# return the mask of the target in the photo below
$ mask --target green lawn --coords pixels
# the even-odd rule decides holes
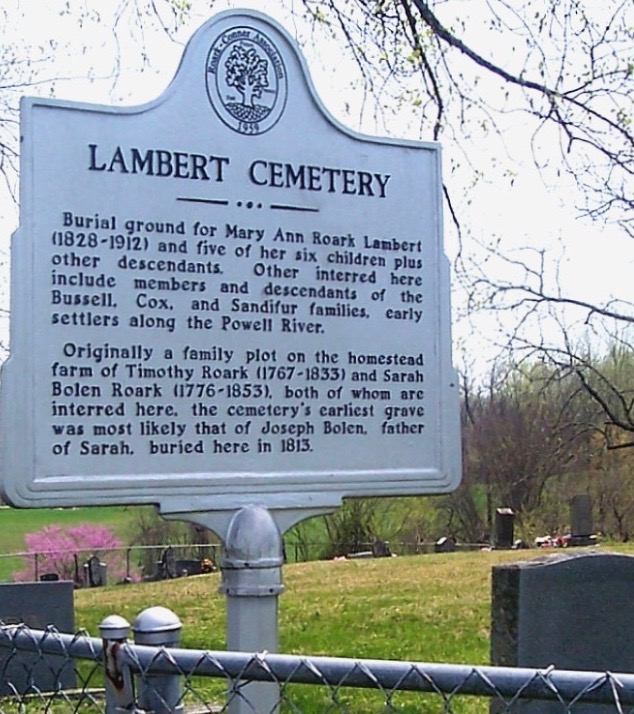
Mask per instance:
[[[280,596],[280,650],[284,653],[487,665],[489,661],[491,570],[493,565],[542,555],[536,551],[500,551],[426,555],[381,559],[314,562],[286,565],[284,569],[285,593]],[[97,635],[99,621],[111,614],[118,614],[133,622],[139,612],[149,606],[160,604],[173,610],[183,622],[182,644],[187,648],[224,649],[226,620],[224,597],[218,594],[219,573],[160,582],[77,591],[75,595],[77,624]],[[290,691],[293,702],[302,712],[349,711],[331,708],[330,695],[321,687],[294,686]],[[341,693],[340,699],[347,702],[350,712],[386,712],[383,693],[354,691]],[[394,712],[436,712],[442,710],[440,698],[430,695],[398,694]],[[489,708],[485,699],[463,699],[451,711],[484,714]],[[219,701],[225,683],[199,679],[194,683],[208,698]]]
[[[380,559],[312,562],[284,565],[283,574],[286,591],[279,598],[280,652],[295,654],[482,665],[489,663],[491,572],[493,565],[541,556],[545,552],[533,550],[436,554]],[[220,573],[187,578],[80,590],[74,592],[76,629],[85,628],[92,636],[99,636],[99,624],[105,617],[117,613],[133,623],[139,613],[146,608],[159,604],[173,610],[183,623],[181,645],[187,648],[225,650],[225,597],[219,594]],[[444,710],[439,696],[398,692],[387,708],[385,692],[357,690],[330,692],[324,687],[290,685],[284,692],[293,705],[283,705],[281,712],[393,712],[433,714]],[[226,681],[195,678],[186,685],[193,702],[199,697],[208,702],[222,703]],[[452,714],[485,714],[489,710],[486,698],[463,698],[451,701]],[[609,546],[604,549],[634,554],[633,546]],[[99,671],[90,686],[102,686]],[[346,706],[333,705],[332,696]]]
[[[286,652],[473,663],[487,663],[490,608],[490,578],[492,565],[537,556],[537,551],[499,551],[411,556],[395,558],[339,561],[320,561],[287,565],[283,568],[285,591],[280,597],[281,649]],[[219,572],[208,575],[151,583],[78,590],[75,594],[77,625],[96,634],[100,620],[111,614],[119,614],[131,621],[146,607],[161,604],[175,611],[183,622],[183,641],[185,646],[199,648],[223,648],[225,640],[225,598],[218,593]]]

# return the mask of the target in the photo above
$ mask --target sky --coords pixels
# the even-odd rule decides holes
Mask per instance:
[[[98,3],[56,0],[42,0],[36,3],[7,0],[3,42],[34,60],[47,55],[53,59],[31,65],[38,83],[24,93],[102,104],[141,104],[158,96],[174,77],[186,40],[212,14],[200,9],[203,4],[194,2],[192,12],[179,29],[176,43],[144,20],[142,31],[131,16],[120,17],[117,34],[103,30],[112,24],[120,0],[102,0]],[[613,297],[633,301],[634,242],[604,227],[579,220],[572,214],[567,194],[571,190],[564,180],[555,190],[544,185],[524,149],[529,138],[522,123],[509,124],[506,140],[516,175],[512,188],[491,161],[500,146],[484,142],[478,155],[485,170],[480,184],[467,195],[464,189],[471,181],[468,169],[451,178],[457,210],[477,239],[486,242],[501,236],[509,251],[529,247],[547,250],[550,259],[559,258],[561,285],[574,296],[591,301],[604,301]],[[327,109],[342,123],[363,133],[430,140],[415,122],[389,112],[385,122],[379,122],[363,94],[350,88],[357,71],[352,61],[343,56],[336,45],[323,40],[316,46],[308,41],[304,50],[315,87]],[[453,326],[456,362],[475,353],[486,360],[496,352],[484,347],[489,339],[495,340],[495,326],[489,318],[460,319],[462,299],[456,283],[453,300],[456,317]],[[0,190],[0,308],[8,308],[9,237],[18,224],[18,207],[5,190]],[[292,35],[306,33],[281,8],[281,3],[246,0],[237,4],[228,0],[214,3],[214,12],[231,7],[254,8],[277,19]],[[446,252],[453,262],[461,246],[446,215]],[[448,142],[442,148],[446,167],[460,156],[460,147]],[[7,319],[0,321],[0,341],[7,343]],[[66,5],[83,9],[84,16],[65,12]],[[18,101],[19,91],[12,93],[12,102]],[[115,65],[113,57],[120,57],[120,67]],[[93,5],[99,8],[99,16],[90,9]],[[483,362],[477,369],[487,369]]]

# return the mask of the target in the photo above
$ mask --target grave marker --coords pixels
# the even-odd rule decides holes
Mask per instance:
[[[174,554],[174,550],[172,546],[167,546],[163,551],[159,565],[160,579],[172,579],[178,576],[178,573],[176,565],[176,559]]]
[[[74,584],[69,581],[48,582],[35,583],[0,583],[0,622],[6,625],[15,624],[23,624],[34,629],[43,629],[52,624],[59,632],[68,633],[74,632],[74,605],[73,600]],[[0,669],[2,676],[0,683],[0,696],[32,693],[74,688],[76,683],[73,659],[62,655],[43,655],[37,652],[31,653],[21,652],[17,654],[3,649],[0,653]]]
[[[107,585],[107,564],[101,561],[97,555],[92,555],[84,565],[84,583],[90,587],[101,587]]]
[[[559,669],[622,672],[631,672],[634,666],[634,634],[630,615],[634,582],[634,558],[617,554],[589,552],[575,552],[493,567],[492,575],[492,611],[491,664],[546,669],[552,665]],[[551,702],[522,702],[514,705],[511,711],[529,714],[545,714],[554,710]],[[613,708],[576,704],[574,712],[608,712]],[[491,711],[499,711],[499,703],[493,703]]]
[[[569,544],[573,546],[584,546],[596,544],[596,537],[594,534],[592,516],[592,503],[589,494],[579,494],[572,497],[570,504],[571,530]]]
[[[508,508],[497,508],[495,516],[495,534],[494,547],[500,549],[509,549],[513,546],[514,540],[514,513],[512,509]]]

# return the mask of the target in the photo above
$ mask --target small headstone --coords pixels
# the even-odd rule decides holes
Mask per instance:
[[[40,576],[39,580],[42,582],[56,582],[60,580],[59,574],[54,572],[49,572],[51,573],[45,573]]]
[[[34,583],[0,583],[0,621],[4,624],[23,624],[34,629],[44,629],[51,624],[60,632],[73,634],[74,630],[74,604],[73,600],[74,586],[72,581],[48,582]],[[75,688],[76,680],[73,659],[62,655],[46,655],[0,649],[0,696],[31,693]]]
[[[456,548],[456,544],[455,540],[451,537],[442,537],[437,540],[434,547],[434,551],[437,553],[442,553],[455,552]]]
[[[512,509],[508,508],[496,508],[495,525],[495,534],[494,547],[497,549],[508,549],[512,548],[514,541],[514,513]]]
[[[107,585],[107,567],[106,563],[100,561],[99,556],[93,555],[84,566],[85,576],[85,581],[89,587],[101,587]]]
[[[372,550],[374,558],[387,557],[391,557],[392,555],[389,543],[388,541],[377,540],[373,543]]]
[[[623,672],[634,672],[634,624],[631,617],[632,595],[634,591],[634,558],[622,555],[590,552],[576,552],[549,556],[519,563],[495,566],[492,575],[492,606],[491,661],[493,665],[538,668],[546,668],[552,665],[559,669]],[[555,711],[551,702],[525,702],[515,703],[510,710],[514,714],[545,714]],[[613,711],[613,707],[589,705],[575,705],[573,712],[582,714]],[[492,702],[492,712],[505,711],[500,702]]]
[[[172,546],[169,546],[163,551],[160,563],[161,579],[170,579],[178,577],[179,573],[177,569],[175,556]]]

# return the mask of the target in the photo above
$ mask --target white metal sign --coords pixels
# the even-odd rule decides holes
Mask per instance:
[[[331,506],[347,495],[397,495],[449,492],[460,479],[458,399],[451,359],[448,264],[442,252],[440,159],[438,145],[382,140],[353,133],[331,119],[315,94],[298,48],[281,28],[258,12],[233,12],[219,15],[193,35],[173,83],[159,99],[141,107],[117,108],[26,98],[22,105],[21,222],[12,247],[11,356],[2,373],[2,487],[7,500],[19,506],[154,502],[173,510],[233,509],[256,500],[274,508]]]

